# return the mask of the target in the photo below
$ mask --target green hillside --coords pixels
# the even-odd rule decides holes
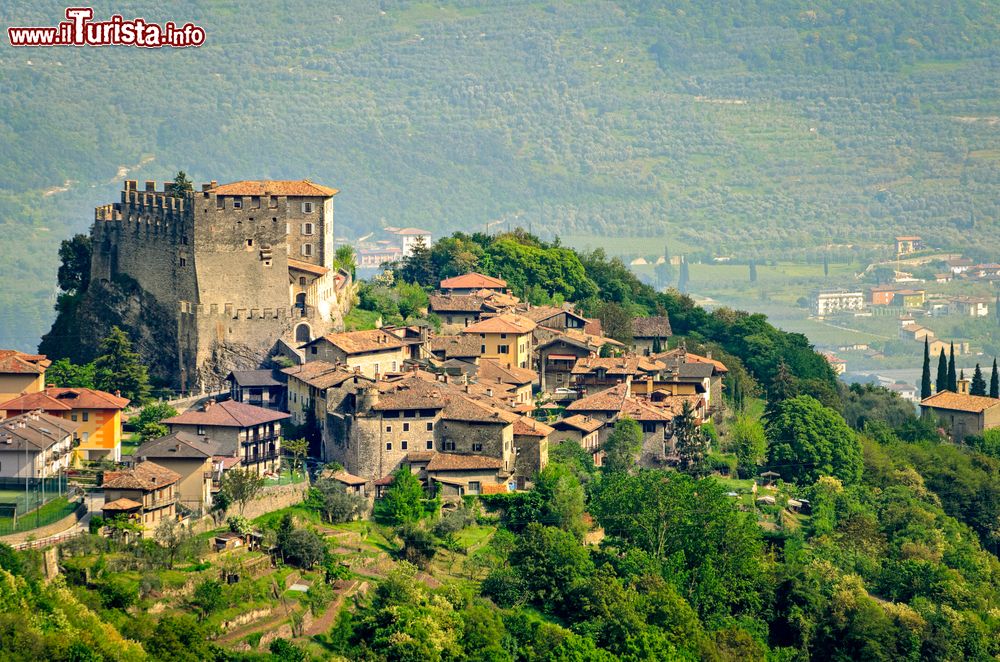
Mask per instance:
[[[250,2],[96,3],[95,15],[198,22],[209,34],[205,47],[187,50],[116,48],[0,49],[0,222],[5,256],[0,265],[0,345],[31,349],[51,322],[58,242],[90,225],[93,205],[114,199],[124,167],[132,178],[165,180],[183,168],[197,181],[261,177],[307,177],[336,186],[338,235],[354,237],[382,224],[425,226],[436,231],[478,228],[499,217],[550,234],[652,236],[729,253],[791,256],[822,243],[873,245],[899,232],[919,232],[933,244],[991,248],[998,212],[1000,81],[997,4],[986,0],[861,2],[763,0],[728,3],[641,1],[520,2],[493,0],[434,3],[288,0],[268,6]],[[55,25],[66,3],[42,0],[0,5],[0,22],[7,25]]]

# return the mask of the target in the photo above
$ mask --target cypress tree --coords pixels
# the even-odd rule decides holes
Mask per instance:
[[[925,336],[925,348],[923,362],[921,382],[921,400],[926,399],[932,395],[931,388],[930,358],[929,351],[929,341]]]
[[[935,389],[938,393],[948,390],[948,371],[947,360],[945,353],[943,350],[939,353],[939,359],[936,378]]]
[[[689,282],[689,277],[688,264],[683,257],[680,266],[680,270],[678,284],[678,291],[685,294],[687,293]]]
[[[957,392],[957,375],[955,363],[954,345],[953,341],[950,346],[950,353],[948,365],[948,391]]]
[[[824,253],[823,258],[823,266],[824,276],[829,276],[829,264],[828,255]]]
[[[989,397],[996,398],[1000,398],[1000,376],[998,373],[997,361],[994,357],[993,367],[990,384],[990,388]]]
[[[752,283],[756,283],[757,279],[757,270],[755,260],[751,259],[749,266],[749,281],[752,285]]]
[[[975,369],[970,388],[970,395],[985,396],[987,392],[986,389],[987,388],[985,380],[982,373],[980,365],[977,362]]]

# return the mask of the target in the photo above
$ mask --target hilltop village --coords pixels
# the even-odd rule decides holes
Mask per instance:
[[[496,235],[459,233],[436,240],[419,228],[395,228],[360,251],[333,242],[333,188],[305,180],[191,184],[181,172],[172,183],[125,181],[119,201],[97,208],[91,233],[62,242],[58,319],[36,354],[0,349],[0,579],[12,588],[9,603],[34,615],[16,623],[0,609],[0,644],[27,640],[39,659],[274,660],[337,659],[739,659],[868,658],[852,641],[872,622],[882,630],[878,659],[957,659],[998,654],[996,518],[1000,516],[1000,385],[960,374],[926,335],[921,411],[889,389],[839,383],[835,364],[800,335],[779,331],[762,316],[722,308],[709,313],[675,290],[656,291],[600,250],[581,253],[517,229]],[[797,592],[805,580],[817,589],[807,606]],[[939,359],[937,381],[929,380],[932,349]]]

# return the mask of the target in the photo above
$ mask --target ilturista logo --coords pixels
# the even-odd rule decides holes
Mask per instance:
[[[50,27],[34,26],[9,27],[7,31],[10,45],[17,47],[58,46],[129,46],[147,48],[175,48],[198,47],[205,42],[206,34],[203,28],[190,22],[179,25],[173,21],[167,21],[163,25],[141,18],[125,19],[117,13],[104,21],[93,21],[94,11],[89,7],[70,7],[65,10],[66,20]]]

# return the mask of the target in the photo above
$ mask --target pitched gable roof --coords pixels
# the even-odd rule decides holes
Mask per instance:
[[[270,195],[283,196],[312,197],[330,197],[336,195],[339,190],[313,183],[307,179],[302,180],[243,180],[218,186],[211,190],[218,195],[249,196],[266,196]]]
[[[11,411],[26,411],[36,409],[40,409],[44,411],[69,411],[75,409],[97,409],[120,410],[125,408],[129,404],[130,400],[98,390],[86,388],[70,388],[50,387],[39,393],[30,393],[0,404],[0,409]]]
[[[632,320],[632,330],[634,338],[663,338],[673,335],[668,316],[651,316],[649,317],[637,317]]]
[[[555,431],[552,427],[523,415],[514,422],[513,432],[515,436],[526,436],[543,438],[548,436]]]
[[[316,339],[303,346],[309,346],[325,341],[330,343],[348,355],[382,351],[398,350],[406,345],[397,337],[380,329],[367,330],[329,334]]]
[[[1000,400],[984,396],[978,396],[956,393],[948,391],[941,391],[921,401],[921,406],[975,413],[979,413],[996,406],[1000,405]]]
[[[439,285],[441,290],[456,289],[504,289],[508,286],[505,280],[488,276],[475,272],[466,274],[442,280]]]
[[[478,378],[482,380],[492,380],[500,383],[518,385],[531,384],[537,377],[537,373],[533,370],[525,368],[515,367],[507,368],[500,364],[498,360],[494,359],[481,359],[478,371]]]
[[[571,428],[587,433],[597,430],[603,426],[605,422],[580,414],[576,414],[555,422],[553,425],[556,430]]]
[[[37,355],[27,354],[14,350],[0,350],[0,374],[43,374],[46,368],[51,365],[51,361],[47,359],[45,355]]]
[[[441,313],[477,313],[482,311],[485,300],[481,297],[473,295],[454,295],[442,294],[442,295],[429,295],[429,309],[434,312]]]
[[[209,401],[200,409],[192,409],[173,417],[165,419],[161,422],[168,425],[176,424],[227,427],[247,427],[287,419],[291,415],[280,412],[230,400],[214,403]]]
[[[537,325],[532,320],[515,314],[505,313],[496,316],[483,319],[466,327],[461,332],[465,334],[480,333],[501,333],[522,334],[529,333],[534,330]]]
[[[426,467],[427,472],[491,469],[499,470],[503,467],[502,459],[479,455],[464,455],[448,453],[435,453]]]
[[[150,440],[144,443],[135,451],[134,456],[140,459],[182,458],[187,459],[207,459],[219,453],[219,445],[204,437],[181,431],[177,431],[162,437]]]
[[[153,490],[177,482],[182,477],[175,472],[150,461],[140,463],[130,470],[110,472],[104,474],[102,485],[105,489],[137,489],[147,491]]]
[[[260,369],[256,370],[233,371],[228,374],[227,379],[231,379],[238,385],[244,387],[269,386],[282,386],[281,382],[277,381],[274,377],[273,371],[268,369]]]
[[[0,421],[0,452],[7,451],[15,452],[36,451],[44,450],[64,440],[79,428],[79,424],[56,416],[52,416],[41,412],[29,412]]]

